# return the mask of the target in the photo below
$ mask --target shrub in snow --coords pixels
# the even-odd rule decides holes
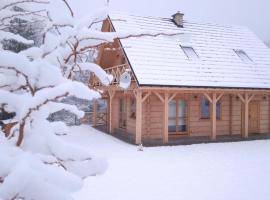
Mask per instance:
[[[89,51],[99,46],[102,42],[112,41],[114,36],[107,35],[91,29],[88,25],[105,18],[107,13],[100,12],[96,15],[86,17],[79,20],[72,15],[61,18],[55,18],[50,15],[50,10],[44,8],[52,2],[42,0],[31,0],[27,1],[13,0],[1,0],[0,5],[0,56],[0,106],[4,112],[17,114],[11,119],[17,123],[7,135],[0,131],[0,199],[71,199],[70,194],[81,188],[83,178],[102,173],[106,168],[106,162],[94,157],[86,150],[78,146],[63,140],[63,136],[66,132],[66,125],[60,122],[49,122],[47,119],[50,114],[64,109],[81,118],[84,113],[75,106],[67,104],[62,100],[68,96],[72,96],[82,99],[90,100],[100,96],[98,92],[91,90],[84,84],[74,80],[74,76],[77,72],[87,70],[96,74],[104,84],[109,84],[112,78],[108,75],[97,65],[84,58],[89,55]],[[36,47],[34,38],[28,37],[19,31],[15,32],[16,26],[11,28],[14,21],[24,22],[26,26],[38,20],[42,21],[44,25],[38,36],[42,38],[42,43]],[[22,45],[18,48],[11,45],[13,42]]]

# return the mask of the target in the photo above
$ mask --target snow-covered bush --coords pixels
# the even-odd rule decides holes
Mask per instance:
[[[88,60],[89,52],[96,48],[105,41],[112,41],[115,35],[104,34],[92,29],[90,25],[105,18],[107,12],[100,12],[84,18],[75,18],[73,14],[60,18],[55,18],[50,15],[49,5],[51,1],[41,0],[1,0],[0,6],[0,107],[6,112],[16,114],[12,120],[17,123],[8,134],[0,133],[0,199],[37,199],[41,200],[51,199],[70,199],[70,194],[81,188],[83,178],[102,173],[106,168],[106,162],[94,157],[87,151],[81,147],[67,142],[63,138],[66,128],[65,124],[58,122],[49,122],[47,119],[50,114],[64,109],[73,113],[82,118],[84,113],[75,106],[60,101],[64,98],[70,96],[90,100],[101,96],[98,92],[91,90],[84,84],[73,80],[74,75],[79,71],[87,70],[95,73],[104,84],[109,84],[112,78],[108,75],[97,65]],[[38,21],[42,23],[42,30],[28,37],[23,32],[15,31],[14,22],[24,22],[26,28],[29,22],[33,24]],[[6,48],[13,42],[22,45],[18,48]],[[41,43],[34,41],[35,38],[43,38]],[[65,0],[62,5],[68,5]]]

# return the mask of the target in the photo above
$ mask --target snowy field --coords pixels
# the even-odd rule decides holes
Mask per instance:
[[[132,145],[127,144],[117,139],[95,130],[86,125],[79,127],[73,127],[69,130],[71,134],[66,139],[74,141],[88,147],[90,152],[97,156],[105,157],[109,163],[109,167],[105,174],[101,176],[91,177],[85,180],[85,185],[82,190],[74,195],[75,200],[183,200],[256,200],[270,200],[270,140],[232,143],[206,144],[185,146],[144,148],[143,152],[137,151],[137,147]]]

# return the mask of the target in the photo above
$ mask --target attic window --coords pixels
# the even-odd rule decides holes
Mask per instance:
[[[182,49],[189,60],[198,60],[199,58],[198,54],[197,54],[193,48],[188,46],[181,46]]]
[[[248,56],[244,50],[234,50],[236,54],[237,54],[240,59],[246,63],[250,63],[253,62],[251,58]]]

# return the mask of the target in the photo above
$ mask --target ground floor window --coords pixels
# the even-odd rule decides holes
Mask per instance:
[[[169,109],[168,118],[169,116],[168,123],[168,127],[169,133],[182,133],[187,131],[187,104],[185,100],[173,100],[169,102]]]
[[[201,101],[200,105],[201,109],[201,119],[210,119],[210,104],[211,104],[208,99],[203,98]],[[217,119],[221,119],[221,102],[220,99],[217,103],[216,108],[216,117]]]
[[[136,101],[135,97],[131,97],[130,102],[130,118],[135,119],[136,119]]]

